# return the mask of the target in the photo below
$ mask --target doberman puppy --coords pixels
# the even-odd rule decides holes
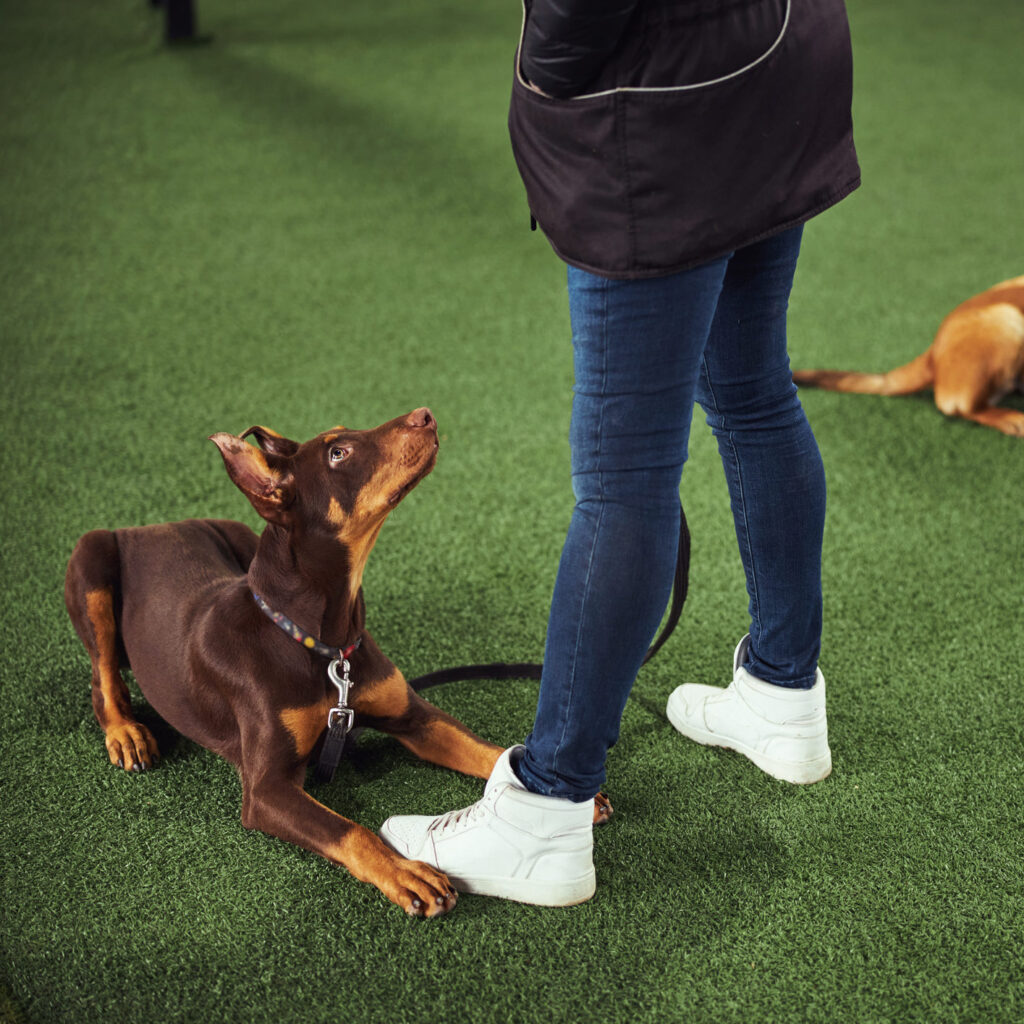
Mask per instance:
[[[937,407],[946,415],[965,418],[1013,436],[1024,437],[1024,412],[996,405],[1001,398],[1015,389],[1024,390],[1024,276],[1002,282],[957,306],[943,321],[930,348],[909,363],[883,374],[822,370],[794,371],[793,378],[797,384],[840,391],[887,395],[906,395],[932,386]]]
[[[315,638],[337,649],[361,642],[350,656],[355,724],[389,732],[420,758],[485,779],[502,751],[417,695],[367,632],[361,582],[367,558],[388,513],[434,467],[438,445],[436,421],[425,407],[368,431],[334,428],[300,445],[258,425],[239,435],[213,434],[230,477],[267,524],[259,537],[241,522],[201,520],[89,533],[78,542],[67,569],[65,597],[71,619],[92,660],[92,701],[111,762],[133,772],[150,768],[159,754],[152,733],[134,718],[120,666],[129,665],[149,704],[175,729],[235,764],[242,780],[242,823],[316,852],[372,884],[411,915],[431,917],[451,909],[458,897],[445,875],[430,866],[398,857],[374,834],[317,802],[303,790],[307,762],[319,750],[338,692],[327,676],[328,659],[308,648]],[[304,644],[280,628],[257,603],[254,593],[308,638]],[[252,434],[259,448],[242,440]]]

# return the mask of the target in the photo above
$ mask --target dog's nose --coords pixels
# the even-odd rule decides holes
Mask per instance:
[[[409,414],[406,421],[408,426],[415,428],[427,428],[435,425],[435,421],[430,409],[426,407],[422,407]]]

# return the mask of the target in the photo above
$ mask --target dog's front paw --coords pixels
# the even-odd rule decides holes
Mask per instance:
[[[159,756],[158,746],[152,734],[146,726],[134,721],[126,721],[106,728],[105,743],[111,763],[128,771],[140,772],[151,768]]]
[[[458,894],[445,874],[425,862],[398,859],[392,893],[385,890],[385,895],[404,909],[409,916],[433,918],[454,908],[458,898]]]
[[[407,859],[394,852],[377,837],[364,828],[347,823],[350,827],[342,842],[326,853],[329,858],[344,865],[357,879],[374,885],[392,902],[399,906],[411,917],[434,917],[453,909],[459,895],[443,872],[425,862]]]

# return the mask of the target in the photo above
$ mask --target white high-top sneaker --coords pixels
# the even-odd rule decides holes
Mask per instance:
[[[696,684],[686,684],[678,687],[669,698],[666,711],[668,719],[679,732],[701,744],[720,746],[737,751],[773,777],[789,782],[804,784],[823,780],[831,772],[831,757],[827,734],[825,681],[819,669],[813,688],[803,690],[787,688],[767,683],[749,674],[743,667],[750,639],[749,633],[738,644],[734,654],[733,682],[725,688]]]
[[[594,895],[596,880],[592,857],[593,801],[579,802],[535,794],[525,789],[512,769],[510,759],[515,747],[503,751],[487,781],[483,798],[471,806],[439,816],[393,816],[380,828],[381,839],[402,856],[431,864],[444,872],[459,891],[493,896],[543,906],[566,906],[581,903]]]

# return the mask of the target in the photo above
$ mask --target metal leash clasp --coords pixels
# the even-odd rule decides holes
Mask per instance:
[[[340,717],[345,719],[344,728],[345,733],[351,730],[354,719],[354,711],[348,704],[348,695],[352,683],[349,675],[350,669],[350,663],[346,658],[332,660],[328,666],[328,675],[331,682],[336,686],[339,695],[338,704],[329,711],[328,718],[328,729],[333,728]]]

